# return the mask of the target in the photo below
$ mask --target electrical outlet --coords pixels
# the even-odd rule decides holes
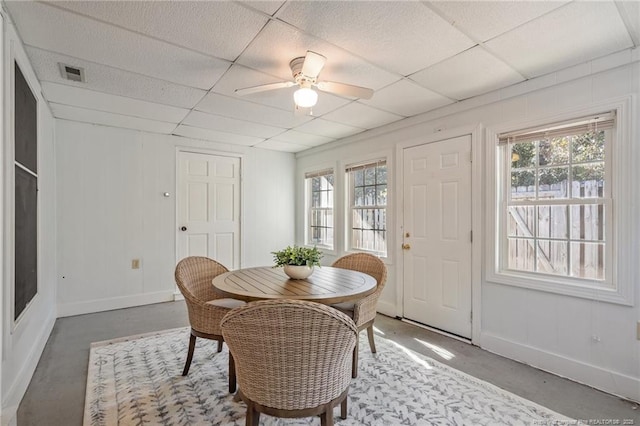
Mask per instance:
[[[140,260],[138,259],[133,259],[131,263],[131,269],[139,269],[140,267]]]

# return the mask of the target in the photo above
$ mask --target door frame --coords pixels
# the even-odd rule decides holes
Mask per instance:
[[[244,206],[243,199],[243,179],[244,155],[240,153],[229,152],[214,150],[185,146],[176,146],[175,150],[174,173],[175,178],[174,199],[174,251],[175,263],[179,262],[178,231],[179,224],[178,221],[179,211],[178,200],[178,194],[180,185],[179,178],[179,167],[180,153],[192,153],[210,155],[222,157],[227,157],[238,158],[240,163],[239,190],[240,197],[239,226],[239,257],[238,262],[239,268],[243,268],[243,259],[244,255],[243,248],[243,220],[244,214],[243,210]],[[176,285],[176,297],[182,296]]]
[[[397,259],[396,268],[397,283],[396,288],[396,315],[404,318],[404,258],[401,246],[403,242],[404,228],[404,149],[467,135],[471,135],[471,199],[472,215],[471,219],[473,236],[471,251],[471,301],[472,321],[471,342],[476,345],[481,345],[481,303],[483,248],[483,215],[484,183],[482,166],[483,162],[482,135],[484,128],[480,122],[476,125],[464,126],[452,129],[442,130],[436,130],[433,134],[414,137],[396,144],[396,179],[395,192],[397,197],[396,212],[396,234],[398,238],[393,252]]]

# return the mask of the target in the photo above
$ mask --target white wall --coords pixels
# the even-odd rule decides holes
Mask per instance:
[[[573,297],[490,282],[486,278],[488,267],[484,257],[478,262],[477,281],[473,287],[481,293],[474,314],[474,342],[489,350],[628,398],[640,401],[640,342],[636,338],[636,325],[640,318],[640,253],[637,242],[640,238],[640,225],[637,212],[640,205],[640,188],[636,183],[628,200],[620,200],[615,206],[628,218],[627,223],[619,224],[635,243],[627,254],[620,257],[621,267],[629,272],[626,279],[635,292],[632,306],[603,302],[595,293],[592,299]],[[534,119],[553,120],[554,116],[591,107],[610,100],[631,97],[631,144],[628,180],[637,183],[640,179],[637,166],[640,162],[640,128],[638,119],[637,98],[640,93],[640,50],[625,51],[554,73],[377,129],[298,154],[297,175],[298,182],[296,235],[299,242],[303,240],[304,228],[302,217],[304,202],[301,180],[305,171],[329,165],[344,166],[344,159],[388,149],[392,154],[389,158],[397,180],[401,175],[401,165],[396,163],[396,147],[408,140],[431,137],[436,131],[451,132],[461,128],[493,128]],[[388,226],[397,230],[390,238],[389,280],[379,304],[379,311],[391,315],[402,315],[402,260],[399,235],[400,218],[392,218]],[[475,254],[485,249],[486,228],[484,219],[495,213],[485,179],[485,188],[480,189],[483,203],[477,203],[472,215],[482,218],[480,229],[474,229]],[[484,140],[484,134],[478,141],[484,153],[475,156],[480,160],[480,177],[490,177],[494,171],[487,168],[486,147],[495,142]],[[338,197],[344,197],[344,189],[338,184]],[[391,194],[389,210],[396,212]]]
[[[18,405],[27,388],[53,326],[56,316],[56,276],[55,249],[56,229],[55,204],[56,200],[54,120],[41,94],[41,90],[12,24],[3,15],[2,48],[2,103],[0,107],[2,111],[1,133],[3,138],[2,149],[2,212],[2,286],[0,310],[2,314],[2,327],[0,331],[2,346],[2,362],[0,368],[1,424],[15,424]],[[38,292],[17,323],[13,321],[12,309],[13,301],[14,267],[13,212],[14,208],[13,105],[13,81],[14,57],[18,63],[38,102],[38,200],[39,205],[38,222],[39,243],[38,262]]]
[[[176,262],[176,152],[178,147],[191,147],[241,155],[242,180],[241,191],[241,263],[243,267],[272,264],[271,252],[294,242],[294,203],[290,195],[294,192],[295,159],[293,154],[206,142],[191,139],[61,120],[56,120],[58,178],[58,303],[59,317],[169,300],[173,300],[175,285],[173,273]],[[133,258],[141,259],[141,269],[130,269]],[[163,196],[164,191],[172,195],[168,198]]]

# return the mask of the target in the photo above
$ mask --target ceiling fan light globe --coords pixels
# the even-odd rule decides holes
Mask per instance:
[[[294,100],[295,104],[299,107],[306,108],[313,107],[317,102],[318,96],[317,92],[310,88],[300,88],[294,92]]]

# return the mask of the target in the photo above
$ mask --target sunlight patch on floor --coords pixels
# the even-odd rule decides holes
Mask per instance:
[[[393,345],[397,347],[401,350],[413,361],[418,365],[420,365],[426,368],[427,369],[433,369],[433,366],[432,366],[425,360],[421,358],[418,354],[394,341],[390,340],[388,341],[394,344]]]
[[[373,329],[375,333],[379,334],[384,336],[386,334],[383,331],[374,326],[373,325]]]
[[[441,357],[446,360],[450,360],[456,356],[451,352],[439,346],[423,341],[419,339],[415,338],[415,340],[429,349],[433,351],[433,352]]]

